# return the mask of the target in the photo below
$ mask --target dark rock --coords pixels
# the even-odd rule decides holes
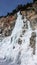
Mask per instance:
[[[34,32],[32,32],[32,35],[30,39],[30,45],[32,49],[33,47],[33,54],[35,54],[35,50],[36,38],[36,33]]]
[[[22,41],[19,37],[18,41],[18,45],[19,43],[21,46],[22,42]]]
[[[13,49],[15,49],[15,46],[13,46]]]

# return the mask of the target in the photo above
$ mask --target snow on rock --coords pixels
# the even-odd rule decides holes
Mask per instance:
[[[20,14],[20,12],[17,13],[17,19],[16,20],[15,26],[13,30],[11,36],[4,38],[2,41],[0,41],[0,65],[37,65],[37,37],[36,37],[36,43],[35,44],[36,44],[36,50],[35,50],[35,55],[33,55],[33,48],[31,48],[31,46],[30,46],[30,39],[33,31],[30,25],[30,21],[27,20],[26,17],[24,16],[24,19],[22,19],[22,15]],[[34,30],[35,33],[36,33],[36,36],[37,36],[37,30]],[[26,27],[26,26],[28,26]],[[26,25],[27,24],[27,25]]]

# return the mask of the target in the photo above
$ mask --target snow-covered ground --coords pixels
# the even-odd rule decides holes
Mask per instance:
[[[1,41],[0,42],[0,65],[37,65],[37,30],[34,31],[36,34],[36,44],[35,42],[36,46],[35,55],[33,55],[33,47],[32,49],[30,45],[29,47],[30,43],[30,38],[33,31],[34,30],[32,30],[30,25],[30,21],[28,21],[24,15],[25,18],[23,19],[22,20],[22,16],[19,11],[17,14],[17,17],[18,15],[15,26],[12,32],[11,36],[5,38]],[[17,41],[20,39],[20,42]],[[27,27],[26,25],[27,22]],[[25,31],[24,32],[24,30],[25,30]],[[21,44],[20,45],[20,43],[21,43]]]

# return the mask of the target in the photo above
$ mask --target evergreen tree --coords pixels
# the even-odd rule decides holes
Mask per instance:
[[[33,2],[36,2],[37,0],[33,0]]]

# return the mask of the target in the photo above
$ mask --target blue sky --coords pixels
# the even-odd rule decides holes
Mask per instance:
[[[18,4],[22,4],[23,5],[29,2],[32,2],[32,0],[0,0],[0,16],[5,15],[8,13],[6,12],[10,12],[17,7]]]

